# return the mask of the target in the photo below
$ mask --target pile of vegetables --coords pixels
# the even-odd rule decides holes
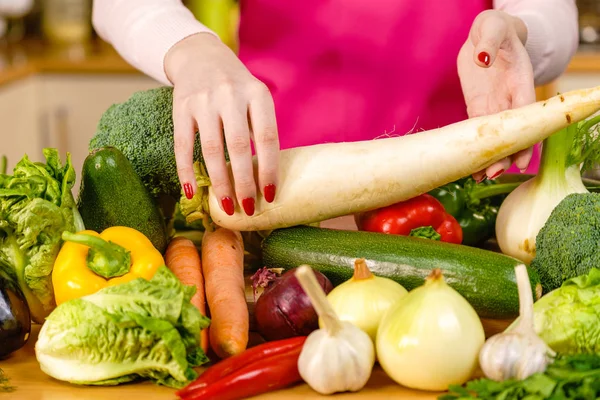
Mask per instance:
[[[75,181],[75,172],[68,154],[64,167],[61,163],[58,153],[55,149],[44,149],[45,164],[33,162],[26,156],[15,165],[12,175],[0,175],[0,269],[18,284],[26,299],[33,320],[38,323],[42,323],[44,319],[56,306],[51,279],[54,262],[62,244],[62,231],[82,231],[83,225],[71,191]]]
[[[32,320],[43,324],[34,349],[42,370],[56,379],[82,385],[114,385],[143,379],[174,388],[181,399],[239,399],[304,383],[320,394],[360,391],[367,385],[376,362],[395,383],[415,390],[448,391],[446,399],[488,396],[547,398],[551,395],[597,393],[600,389],[583,376],[596,377],[598,345],[600,269],[595,269],[600,239],[600,196],[584,186],[580,171],[598,160],[597,117],[586,119],[600,109],[600,88],[572,92],[522,108],[473,119],[414,135],[360,142],[328,144],[285,150],[281,152],[281,182],[275,204],[258,197],[253,217],[236,210],[233,216],[225,215],[213,194],[197,140],[194,155],[199,192],[190,200],[181,194],[173,153],[172,87],[140,92],[103,114],[82,170],[82,183],[76,203],[71,191],[76,177],[68,155],[63,167],[55,149],[45,149],[46,163],[33,163],[25,156],[10,175],[0,173],[0,336],[3,356],[9,356],[27,343]],[[476,182],[468,175],[544,139],[541,174],[525,182]],[[359,231],[345,231],[308,226],[330,218],[354,214]],[[248,308],[244,269],[249,258],[259,265],[252,278],[256,299],[253,310]],[[484,319],[517,319],[506,331],[485,340]],[[495,232],[503,254],[485,249]],[[254,347],[249,334],[252,326],[266,342]],[[428,156],[446,168],[429,168]],[[486,378],[471,381],[480,367]],[[213,364],[199,375],[198,365]]]
[[[184,286],[168,268],[161,266],[151,279],[138,278],[122,284],[107,287],[87,296],[66,301],[53,311],[42,326],[35,347],[35,353],[43,372],[57,379],[73,383],[92,385],[112,385],[146,378],[170,387],[182,387],[198,375],[192,368],[206,363],[208,359],[200,346],[199,331],[210,323],[189,301],[196,290],[192,287]]]
[[[523,262],[530,263],[536,255],[536,237],[557,205],[571,193],[589,193],[581,178],[581,172],[595,165],[600,159],[600,140],[598,126],[600,115],[580,122],[575,121],[544,140],[540,167],[537,175],[521,185],[508,195],[499,209],[496,227],[496,237],[502,252],[522,260]]]

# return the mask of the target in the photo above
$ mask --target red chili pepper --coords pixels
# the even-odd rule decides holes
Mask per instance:
[[[441,241],[459,244],[462,242],[462,229],[460,225],[452,215],[446,212],[442,203],[432,196],[426,193],[408,200],[375,210],[360,214],[356,216],[356,222],[359,229],[365,231],[393,234],[408,236],[413,229],[431,226],[441,237]]]
[[[194,381],[185,387],[175,393],[179,396],[184,396],[193,390],[201,388],[211,384],[232,373],[246,366],[254,363],[258,361],[264,362],[273,356],[287,352],[296,349],[301,349],[307,337],[305,336],[292,337],[292,338],[268,342],[252,347],[235,356],[227,358],[208,368]]]
[[[180,397],[184,400],[203,400],[207,399],[236,400],[254,396],[270,391],[282,389],[302,380],[297,366],[298,360],[302,347],[297,347],[287,352],[252,363],[234,372],[211,384],[195,389]]]

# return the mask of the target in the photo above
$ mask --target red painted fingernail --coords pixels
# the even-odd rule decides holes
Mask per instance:
[[[255,202],[254,198],[246,198],[242,200],[242,204],[245,212],[248,216],[252,216],[254,214],[255,206]]]
[[[232,215],[234,214],[234,205],[233,200],[229,197],[223,197],[221,200],[223,209],[227,214],[231,216]]]
[[[506,170],[502,169],[498,171],[494,174],[494,175],[489,178],[492,179],[496,178],[502,174],[502,173]]]
[[[486,179],[486,175],[484,173],[480,179],[476,180],[476,183],[480,183],[484,181]]]
[[[273,202],[275,196],[276,190],[276,185],[272,184],[271,184],[264,186],[264,197],[266,201],[270,203]]]
[[[190,183],[185,183],[183,186],[184,192],[187,199],[192,199],[193,197],[193,192],[192,187]]]
[[[478,60],[487,66],[490,62],[490,57],[488,53],[486,52],[480,52],[478,55]]]

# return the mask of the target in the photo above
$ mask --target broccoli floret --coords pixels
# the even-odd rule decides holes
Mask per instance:
[[[151,194],[158,198],[165,194],[179,200],[181,192],[181,187],[178,177],[174,149],[174,131],[172,113],[173,91],[172,87],[161,87],[134,93],[129,99],[122,103],[112,105],[100,118],[95,136],[90,140],[89,150],[105,146],[113,146],[119,149],[129,160]],[[197,134],[194,149],[194,161],[202,161],[201,148],[198,134]]]
[[[591,268],[600,266],[600,193],[576,193],[569,195],[557,205],[536,237],[536,255],[530,266],[538,272],[545,293],[560,287],[565,280],[588,273]]]

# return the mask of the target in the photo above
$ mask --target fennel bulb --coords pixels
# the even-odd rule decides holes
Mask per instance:
[[[561,130],[543,141],[540,167],[537,175],[522,184],[509,194],[500,207],[496,222],[496,238],[501,251],[526,263],[530,263],[536,255],[535,243],[537,235],[548,219],[555,207],[570,193],[589,193],[581,178],[582,167],[586,170],[600,158],[600,143],[596,129],[600,116],[596,116],[588,120],[573,124]]]

